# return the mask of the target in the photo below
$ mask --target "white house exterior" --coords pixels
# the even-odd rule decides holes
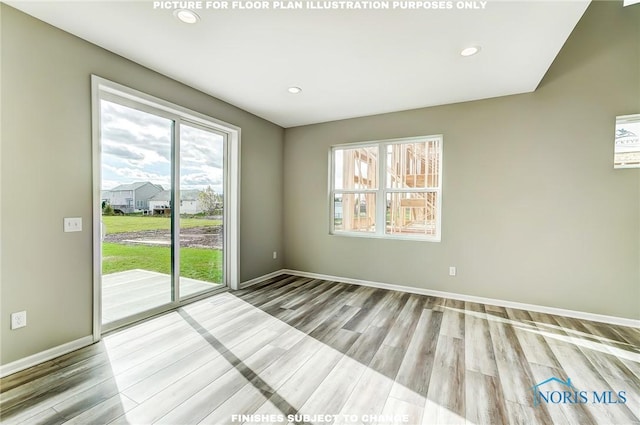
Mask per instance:
[[[200,191],[196,190],[184,190],[179,193],[181,198],[180,205],[180,214],[198,214],[203,212],[199,196]],[[171,190],[163,190],[149,199],[149,210],[153,213],[154,210],[163,210],[171,207]]]
[[[102,201],[112,206],[114,210],[119,210],[125,213],[131,213],[141,211],[149,210],[149,200],[158,193],[163,191],[163,187],[149,182],[137,182],[133,183],[120,185],[110,190],[102,190]]]

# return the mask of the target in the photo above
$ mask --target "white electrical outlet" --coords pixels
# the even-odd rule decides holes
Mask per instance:
[[[273,259],[277,259],[277,251],[273,251]]]
[[[82,231],[82,219],[81,217],[77,217],[75,218],[64,218],[64,232],[78,232]]]
[[[20,312],[12,313],[11,316],[11,330],[16,329],[24,327],[27,325],[27,315],[26,311],[22,311]]]
[[[457,272],[457,270],[455,266],[450,266],[449,269],[449,276],[456,276]]]

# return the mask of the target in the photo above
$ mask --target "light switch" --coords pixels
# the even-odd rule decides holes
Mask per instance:
[[[77,232],[82,231],[82,219],[81,217],[77,217],[75,218],[64,218],[64,232]]]

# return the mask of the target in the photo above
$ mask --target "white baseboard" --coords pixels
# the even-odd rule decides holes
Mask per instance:
[[[0,378],[4,377],[58,357],[81,348],[91,345],[94,341],[92,336],[88,336],[60,345],[4,365],[0,365]]]
[[[279,275],[286,274],[358,285],[411,293],[422,295],[432,296],[485,304],[562,316],[610,324],[636,328],[640,328],[640,320],[598,314],[559,308],[503,300],[448,292],[370,281],[300,271],[288,269],[283,269],[260,278],[254,279],[249,282],[258,283],[254,280],[262,281]]]
[[[640,328],[640,320],[598,314],[558,308],[475,296],[399,285],[306,272],[288,269],[282,269],[244,282],[239,286],[243,289],[280,275],[286,274],[358,285],[430,296],[473,302],[523,310],[550,314],[617,325]],[[94,341],[92,336],[87,336],[4,365],[0,365],[0,378],[4,377],[92,344]]]
[[[243,289],[264,281],[280,275],[284,273],[283,269],[282,269],[267,274],[241,283],[240,285],[240,289]]]

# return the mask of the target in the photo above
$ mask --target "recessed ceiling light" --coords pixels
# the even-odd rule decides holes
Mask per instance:
[[[460,52],[461,55],[466,57],[471,56],[476,54],[480,51],[480,47],[476,46],[471,46],[464,49]]]
[[[293,86],[288,88],[288,92],[294,94],[298,94],[302,92],[302,89],[299,87]]]
[[[176,9],[178,10],[174,11],[174,16],[181,21],[188,24],[193,24],[199,21],[199,16],[194,12],[190,10],[186,9]]]

